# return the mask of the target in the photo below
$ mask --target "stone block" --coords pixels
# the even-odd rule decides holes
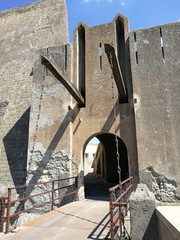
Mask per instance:
[[[152,192],[150,192],[145,184],[139,184],[137,187],[136,191],[131,195],[130,200],[130,212],[131,232],[131,239],[134,240],[158,240],[158,232],[156,219],[155,212],[155,198]]]

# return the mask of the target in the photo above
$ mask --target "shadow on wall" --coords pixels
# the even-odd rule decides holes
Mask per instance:
[[[146,230],[145,232],[142,240],[158,240],[159,238],[158,225],[157,221],[157,217],[155,213],[155,210],[154,213],[153,213],[148,225]]]
[[[114,122],[114,110],[113,107],[103,127],[101,131],[102,132],[109,132]],[[116,108],[119,104],[119,100],[117,100],[115,104]],[[118,113],[119,115],[119,112]]]
[[[3,139],[3,141],[7,157],[7,159],[9,166],[12,178],[14,182],[14,185],[17,186],[24,185],[26,181],[26,176],[27,158],[28,142],[29,128],[30,108],[28,108],[18,121],[17,121],[13,127]]]
[[[64,133],[68,127],[71,121],[73,123],[79,112],[79,108],[77,104],[73,109],[69,109],[69,110],[61,123],[58,129],[50,143],[40,163],[43,163],[44,168],[41,167],[41,165],[37,168],[33,174],[33,175],[28,184],[30,185],[32,184],[36,184],[42,175],[43,172],[53,154],[56,148]],[[33,189],[33,186],[29,186],[27,190],[26,191],[26,195],[30,195]]]

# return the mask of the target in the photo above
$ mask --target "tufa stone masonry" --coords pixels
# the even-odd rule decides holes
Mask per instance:
[[[171,202],[178,201],[180,194],[180,140],[179,136],[180,104],[180,22],[134,31],[129,31],[127,18],[119,14],[109,23],[92,27],[88,26],[84,23],[80,23],[74,30],[74,43],[69,43],[66,4],[65,0],[44,0],[0,13],[0,129],[0,192],[1,196],[7,195],[7,187],[18,186],[25,184],[79,175],[79,199],[84,198],[84,154],[86,146],[92,137],[97,137],[101,143],[103,156],[98,170],[107,182],[118,183],[116,147],[120,155],[121,181],[132,175],[136,183],[141,182],[146,184],[158,200]]]

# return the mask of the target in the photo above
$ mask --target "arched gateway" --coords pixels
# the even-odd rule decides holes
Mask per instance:
[[[129,177],[128,152],[125,143],[118,137],[116,138],[115,134],[104,133],[96,135],[96,137],[100,142],[91,144],[92,141],[84,143],[83,154],[83,163],[84,177],[85,193],[86,197],[92,196],[95,197],[104,197],[99,194],[105,195],[109,194],[108,193],[108,187],[112,186],[119,183],[119,178],[121,182]],[[119,176],[118,169],[118,160],[119,162],[120,169],[121,171]],[[106,184],[107,188],[104,188]],[[97,191],[96,188],[100,188]],[[106,192],[102,191],[105,190]]]

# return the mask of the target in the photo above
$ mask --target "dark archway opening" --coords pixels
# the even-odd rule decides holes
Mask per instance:
[[[109,187],[113,186],[119,183],[118,165],[117,160],[117,147],[114,134],[100,134],[95,137],[99,140],[99,142],[96,153],[94,158],[92,164],[93,171],[89,172],[85,171],[84,181],[85,187],[85,197],[88,198],[99,199],[104,200],[108,199],[108,191]],[[121,170],[121,181],[126,180],[129,176],[128,155],[126,146],[124,142],[118,137],[118,150],[120,157],[119,163]],[[84,155],[84,167],[86,163],[86,159]]]

